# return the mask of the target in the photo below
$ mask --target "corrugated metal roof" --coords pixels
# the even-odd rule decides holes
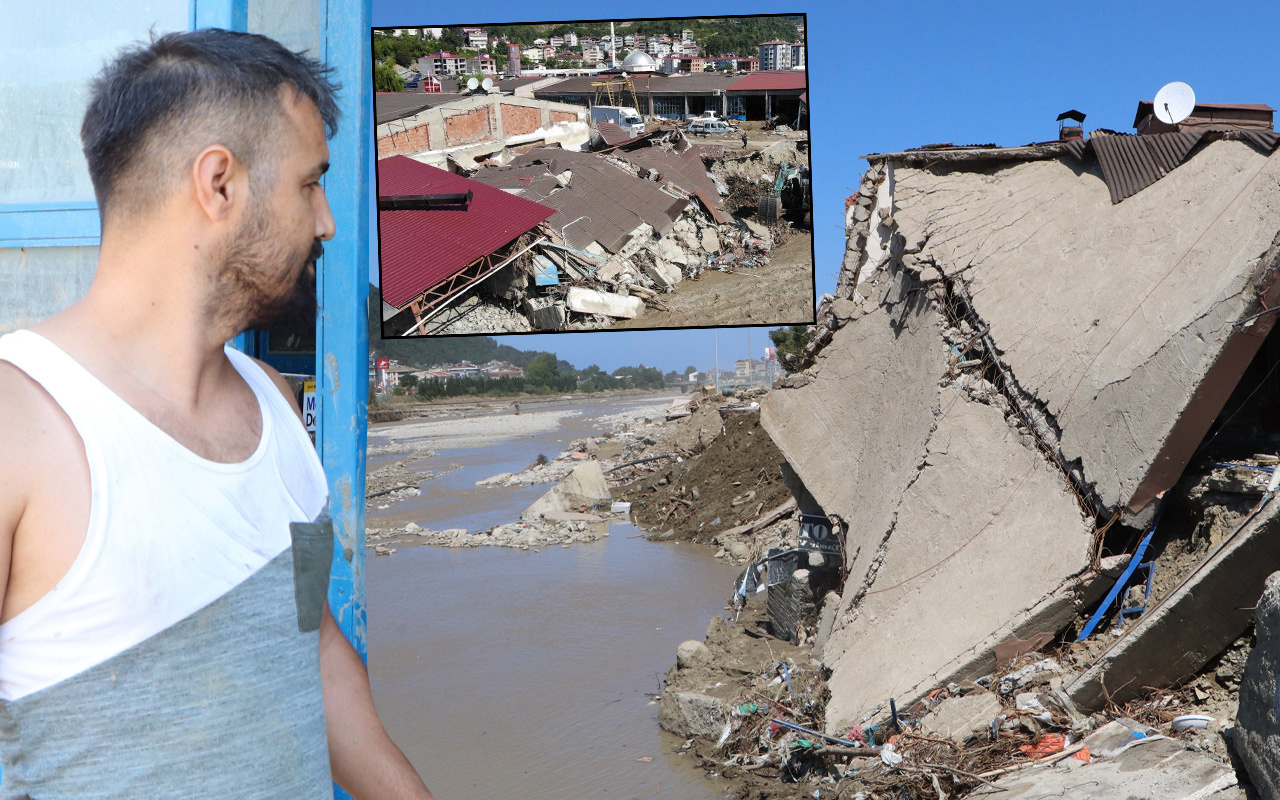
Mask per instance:
[[[1194,117],[1203,115],[1196,113],[1202,110],[1210,112],[1221,111],[1274,112],[1272,108],[1264,104],[1225,104],[1196,102],[1190,116]],[[1139,101],[1133,125],[1135,129],[1143,119],[1154,112],[1154,101]]]
[[[1089,138],[1097,156],[1114,205],[1154,183],[1179,165],[1203,135],[1203,131],[1188,131],[1143,135],[1108,134],[1095,131]]]
[[[686,147],[680,155],[658,147],[648,146],[614,154],[619,158],[641,168],[646,168],[657,172],[661,180],[669,181],[689,193],[698,196],[716,221],[722,224],[730,222],[731,218],[724,210],[716,187],[708,174],[698,151],[692,147]]]
[[[378,161],[378,191],[380,196],[474,192],[467,210],[386,211],[378,213],[380,252],[381,286],[384,300],[401,309],[415,297],[483,257],[493,253],[553,215],[555,210],[478,182],[399,155]]]
[[[1273,131],[1251,130],[1243,130],[1239,132],[1250,141],[1269,154],[1274,151],[1280,141],[1280,134]]]
[[[439,93],[396,92],[392,93],[376,93],[375,98],[375,110],[376,124],[380,125],[389,122],[413,116],[423,110],[464,98],[468,95]]]
[[[632,139],[633,137],[616,124],[608,121],[601,121],[595,124],[599,132],[606,145],[613,146]]]
[[[728,87],[728,91],[732,92],[768,90],[770,91],[807,90],[807,73],[803,71],[769,71],[751,73],[738,79]]]
[[[529,185],[521,190],[521,194],[556,210],[546,224],[562,234],[571,246],[584,250],[594,241],[610,252],[617,252],[629,239],[631,234],[642,222],[650,225],[661,234],[666,232],[687,206],[687,201],[662,192],[655,183],[634,176],[596,154],[567,151],[556,148],[538,148],[516,158],[512,166],[484,169],[475,178],[483,183],[511,188],[510,179],[517,175],[521,181],[529,177]],[[554,189],[545,179],[566,171],[571,171],[569,186]],[[543,178],[532,177],[538,167],[544,170]]]
[[[719,73],[696,73],[684,75],[642,74],[631,76],[638,95],[653,94],[709,93],[726,89],[737,80],[737,76],[730,76]],[[608,75],[570,77],[534,91],[535,97],[571,95],[595,96],[595,89],[593,84],[608,80]]]

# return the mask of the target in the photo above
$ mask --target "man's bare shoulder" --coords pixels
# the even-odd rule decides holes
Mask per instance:
[[[24,372],[8,362],[0,361],[0,536],[11,537],[28,499],[34,475],[41,471],[32,468],[54,456],[46,451],[42,441],[51,428],[61,428],[65,416],[42,388]]]
[[[302,420],[302,414],[292,388],[281,374],[277,370],[261,360],[254,358],[255,363],[258,364],[281,392],[287,400],[290,406],[293,410],[300,420]]]

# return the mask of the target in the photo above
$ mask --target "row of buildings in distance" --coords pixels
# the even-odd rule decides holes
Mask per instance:
[[[529,44],[511,42],[504,36],[491,36],[482,28],[462,28],[469,49],[477,51],[473,56],[441,50],[418,59],[421,76],[449,77],[466,74],[497,75],[500,66],[493,53],[505,54],[507,74],[519,75],[521,60],[536,66],[552,63],[564,68],[603,69],[615,64],[620,53],[639,50],[654,58],[663,72],[698,72],[714,70],[803,70],[806,64],[806,47],[803,41],[770,40],[759,45],[758,55],[729,54],[712,58],[706,55],[690,30],[685,29],[679,37],[665,34],[647,36],[634,34],[594,37],[573,33],[533,39]],[[440,39],[443,28],[408,28],[388,31],[393,36],[410,36]]]

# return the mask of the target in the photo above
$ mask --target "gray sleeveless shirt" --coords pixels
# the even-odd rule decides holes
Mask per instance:
[[[185,552],[207,553],[192,565],[191,584],[228,583],[215,598],[135,642],[130,642],[84,668],[0,701],[0,800],[183,798],[333,798],[319,669],[318,632],[332,554],[332,528],[324,511],[314,522],[290,522],[316,501],[313,475],[308,498],[293,484],[263,478],[300,455],[306,435],[262,370],[236,354],[233,361],[257,394],[265,418],[260,473],[228,477],[213,468],[207,486],[190,487],[190,463],[181,486],[166,486],[163,470],[142,476],[108,469],[116,455],[94,428],[135,423],[128,411],[105,398],[104,422],[58,387],[65,375],[53,376],[48,365],[74,372],[79,365],[28,336],[0,341],[0,359],[13,362],[42,384],[71,417],[84,441],[93,474],[95,513],[110,508],[113,515],[95,530],[69,576],[29,623],[15,627],[15,638],[30,639],[27,662],[47,666],[63,629],[94,639],[84,619],[105,608],[99,627],[113,628],[122,616],[153,617],[157,607],[184,608],[168,595],[181,594],[182,576],[154,575],[163,592],[137,593],[136,587],[104,581],[101,568],[121,562],[96,558],[95,552],[119,553],[120,545],[138,548],[137,570],[118,583],[149,582],[147,570],[173,569]],[[152,496],[187,495],[193,503],[186,513],[174,515],[162,532],[136,536],[121,524],[132,494],[122,489],[142,478]],[[237,544],[253,531],[252,509],[285,504],[285,520],[285,546],[270,546],[258,562]],[[225,543],[200,507],[217,508],[223,501],[245,512],[228,527]],[[292,484],[295,497],[273,500],[273,492],[288,494]]]

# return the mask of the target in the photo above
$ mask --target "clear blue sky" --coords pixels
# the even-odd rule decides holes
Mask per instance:
[[[1086,127],[1130,131],[1137,102],[1151,99],[1162,85],[1175,79],[1189,83],[1203,102],[1280,104],[1279,3],[1103,2],[1044,3],[995,0],[979,4],[948,2],[682,2],[657,0],[622,11],[628,16],[659,17],[807,13],[817,293],[833,291],[844,248],[843,207],[866,166],[859,156],[937,142],[1019,144],[1057,138],[1056,115],[1073,107],[1087,113]],[[549,350],[579,367],[595,362],[607,369],[641,362],[666,369],[712,365],[714,335],[711,330],[554,334],[505,338],[514,347]],[[581,0],[544,4],[498,0],[479,6],[437,6],[403,0],[373,0],[373,25],[399,27],[600,18],[606,7]],[[719,329],[721,363],[747,354],[746,329]],[[750,335],[754,356],[768,342],[763,328]]]

